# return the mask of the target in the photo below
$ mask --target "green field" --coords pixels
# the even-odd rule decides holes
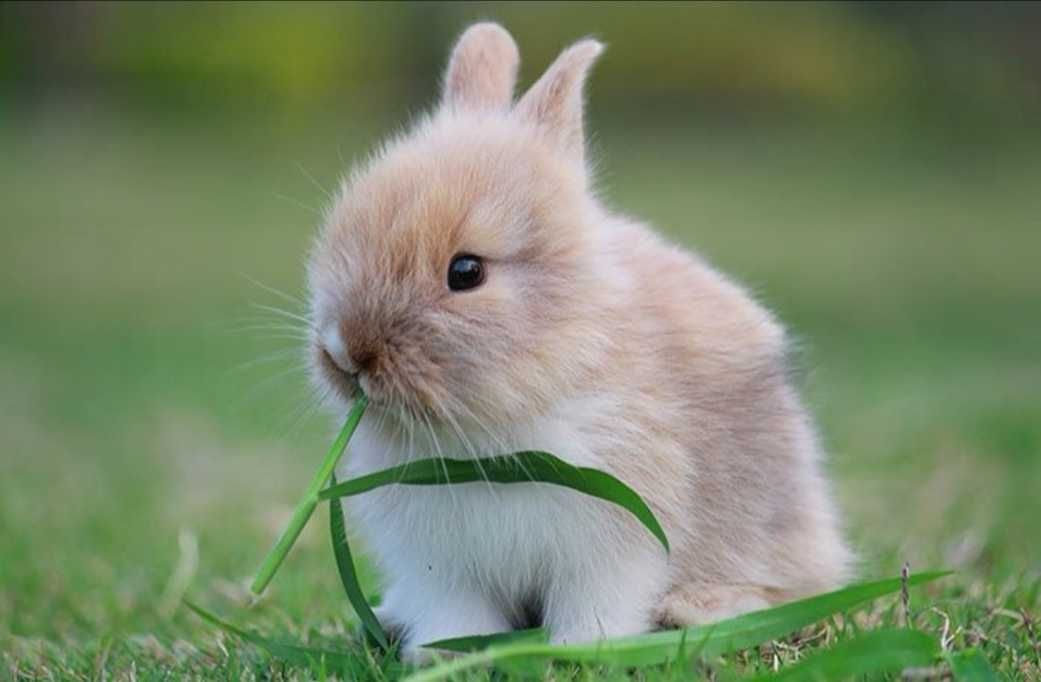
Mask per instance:
[[[329,119],[303,122],[115,117],[72,107],[61,116],[6,115],[0,122],[0,255],[0,645],[3,676],[135,679],[181,675],[310,677],[218,633],[178,605],[183,592],[270,636],[362,650],[329,553],[323,517],[309,527],[261,604],[245,612],[243,583],[283,525],[337,424],[312,409],[297,350],[263,306],[286,303],[253,281],[299,296],[304,258],[324,195],[348,161],[402,121],[359,124]],[[698,121],[637,133],[616,122],[594,122],[604,193],[612,205],[647,219],[744,281],[789,324],[798,339],[805,395],[817,414],[864,578],[894,576],[906,560],[915,569],[952,568],[957,575],[913,593],[913,623],[938,637],[946,630],[953,648],[979,646],[1011,680],[1039,677],[1041,601],[1041,140],[984,141],[795,125],[763,128]],[[731,671],[770,670],[773,653],[756,650],[706,663],[724,679]],[[895,621],[892,598],[845,620],[860,627]],[[602,671],[560,669],[553,679],[587,679]],[[684,678],[684,671],[652,669],[638,676]],[[777,647],[778,661],[791,661],[799,646]]]

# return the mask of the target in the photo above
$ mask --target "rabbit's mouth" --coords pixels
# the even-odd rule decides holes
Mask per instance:
[[[315,369],[319,379],[325,382],[332,394],[346,403],[350,402],[358,394],[359,390],[364,392],[372,405],[387,413],[388,418],[400,415],[402,419],[421,419],[424,415],[428,419],[436,419],[435,413],[392,390],[397,385],[379,372],[374,372],[369,368],[356,370],[355,365],[350,362],[339,361],[335,355],[320,343],[314,346]]]

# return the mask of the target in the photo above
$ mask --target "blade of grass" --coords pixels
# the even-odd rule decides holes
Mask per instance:
[[[341,506],[338,500],[330,500],[330,535],[335,558],[342,585],[351,604],[366,630],[373,638],[384,652],[390,649],[389,640],[378,619],[370,607],[360,586],[347,540],[344,520]],[[331,474],[330,479],[334,486],[336,482],[335,474]]]
[[[320,491],[319,499],[331,499],[360,494],[387,485],[435,485],[458,484],[485,481],[504,484],[542,482],[563,486],[618,505],[629,511],[669,550],[668,538],[651,510],[638,494],[618,479],[602,471],[583,467],[576,467],[546,452],[525,451],[475,460],[438,459],[425,459],[386,469],[343,482]]]
[[[554,645],[522,642],[494,647],[445,662],[410,676],[410,682],[426,682],[443,679],[460,672],[488,665],[509,665],[521,658],[529,662],[538,661],[596,662],[602,664],[632,667],[664,663],[676,659],[682,641],[701,641],[701,656],[715,656],[750,647],[785,635],[836,613],[845,611],[882,596],[899,592],[903,579],[895,578],[860,584],[766,610],[755,612],[706,626],[667,631],[584,644],[568,645]],[[933,572],[913,575],[907,580],[907,585],[917,585],[943,577],[950,572]]]
[[[365,675],[369,670],[367,663],[360,658],[347,653],[284,643],[270,640],[248,630],[241,628],[222,619],[186,599],[182,602],[203,620],[261,649],[283,661],[315,670],[324,665],[327,669],[332,668],[342,673],[349,673],[354,678]],[[395,664],[391,664],[391,668],[400,668]]]
[[[534,628],[521,630],[484,635],[476,635],[440,640],[421,645],[423,648],[436,649],[462,653],[477,651],[491,647],[522,642],[548,642],[548,633],[542,628]]]
[[[776,673],[751,678],[753,682],[768,682],[786,680],[816,680],[823,682],[846,679],[856,676],[898,672],[910,667],[930,666],[941,652],[936,639],[922,632],[908,629],[888,629],[870,632],[809,656],[797,663],[786,667]]]
[[[993,669],[983,654],[978,649],[968,649],[948,656],[948,660],[954,679],[960,682],[997,682],[1003,679]]]
[[[320,468],[309,485],[303,497],[296,507],[288,525],[261,564],[251,586],[251,591],[257,595],[261,594],[270,582],[316,508],[319,498],[319,492],[331,475],[342,453],[357,427],[368,403],[367,397],[360,390],[356,395],[352,408],[337,438],[330,448]]]

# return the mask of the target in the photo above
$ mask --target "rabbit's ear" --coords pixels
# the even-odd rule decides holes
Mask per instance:
[[[444,80],[442,106],[473,110],[490,109],[506,110],[511,105],[519,62],[519,54],[516,44],[508,32],[498,24],[486,22],[472,25],[462,34],[453,51]]]
[[[574,44],[563,52],[542,76],[519,101],[516,109],[518,114],[541,127],[566,152],[581,160],[584,153],[583,110],[583,86],[592,65],[604,49],[603,43],[592,39],[587,39]]]

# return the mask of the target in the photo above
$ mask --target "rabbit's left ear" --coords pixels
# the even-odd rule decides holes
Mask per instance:
[[[491,109],[505,110],[511,105],[519,62],[519,54],[516,44],[508,32],[497,23],[485,22],[472,25],[462,35],[453,50],[444,80],[442,106],[474,110]]]
[[[538,126],[564,151],[581,161],[584,155],[583,109],[583,86],[591,67],[604,49],[604,44],[592,39],[585,39],[567,48],[521,99],[516,106],[517,113]]]

